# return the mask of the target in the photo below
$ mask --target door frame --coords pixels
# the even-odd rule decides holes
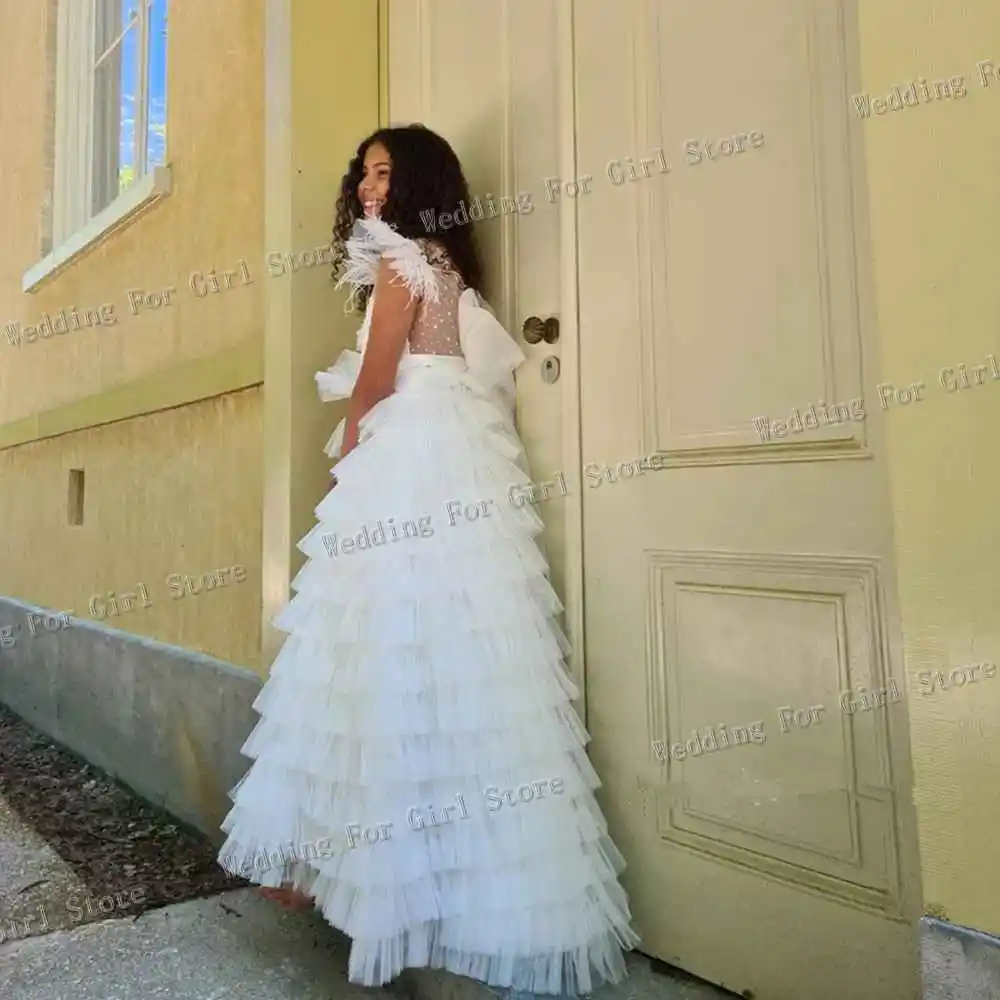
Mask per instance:
[[[559,252],[560,256],[559,294],[561,389],[563,435],[560,450],[568,495],[560,500],[565,503],[564,596],[565,629],[572,648],[566,662],[580,690],[579,709],[586,725],[586,653],[585,649],[582,478],[582,441],[578,291],[578,229],[576,203],[564,199],[560,204]],[[560,177],[577,177],[575,85],[574,0],[559,0],[557,7],[557,51],[555,56],[562,68],[558,101],[560,163]],[[378,0],[379,126],[389,126],[390,0]],[[512,333],[519,314],[516,284],[511,278],[511,257],[505,245],[503,292],[507,300],[496,305]],[[429,0],[406,0],[423,6]],[[509,159],[504,172],[511,175],[511,163]],[[512,148],[508,133],[506,149]]]
[[[377,128],[380,107],[379,8],[366,4],[331,3],[327,0],[263,0],[264,37],[263,82],[265,123],[262,153],[264,178],[264,255],[273,249],[294,252],[329,244],[333,205],[343,167],[362,135]],[[346,404],[323,404],[316,395],[313,373],[330,365],[341,348],[354,347],[357,320],[330,308],[330,288],[307,270],[264,280],[261,343],[264,371],[262,429],[261,667],[266,674],[286,637],[271,622],[289,599],[291,581],[306,560],[296,544],[315,524],[314,508],[329,487],[328,465],[316,460]],[[351,101],[338,105],[334,114],[316,95],[332,91],[352,94]]]
[[[583,507],[583,465],[580,319],[579,314],[579,246],[578,201],[560,201],[560,329],[562,384],[562,457],[567,489],[565,516],[565,563],[563,567],[565,628],[570,644],[568,666],[579,688],[579,712],[586,727],[588,714],[585,625],[585,567]],[[576,94],[575,0],[561,0],[557,5],[557,58],[563,71],[559,73],[558,118],[559,122],[560,176],[565,179],[579,177],[577,149]]]

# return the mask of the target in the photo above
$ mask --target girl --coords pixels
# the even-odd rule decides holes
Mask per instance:
[[[421,125],[380,130],[361,143],[342,182],[333,241],[338,274],[365,312],[355,351],[344,351],[334,366],[316,376],[322,399],[350,398],[347,414],[326,448],[337,460],[335,485],[315,510],[319,524],[299,543],[308,560],[292,584],[296,594],[274,623],[289,635],[254,706],[261,718],[242,750],[255,763],[234,790],[219,862],[232,871],[262,851],[329,838],[330,850],[248,876],[285,905],[312,905],[353,939],[348,977],[363,985],[385,984],[407,967],[443,968],[503,988],[549,994],[583,993],[625,974],[622,951],[638,943],[618,874],[624,866],[592,792],[600,783],[584,751],[587,735],[570,703],[578,693],[562,663],[567,644],[554,618],[561,610],[535,537],[543,525],[533,508],[504,500],[530,482],[524,450],[515,429],[513,372],[525,356],[480,300],[482,273],[469,223],[439,228],[440,214],[469,209],[469,191],[456,155],[446,141]]]

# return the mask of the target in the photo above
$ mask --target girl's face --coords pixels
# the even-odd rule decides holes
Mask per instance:
[[[388,197],[391,162],[388,150],[380,142],[374,142],[367,148],[363,168],[363,175],[358,187],[357,193],[365,215],[369,217],[378,217]]]

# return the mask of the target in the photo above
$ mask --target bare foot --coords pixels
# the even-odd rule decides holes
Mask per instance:
[[[311,897],[289,885],[285,885],[281,887],[260,887],[260,894],[265,898],[277,902],[284,908],[290,910],[300,910],[312,907],[313,901]]]

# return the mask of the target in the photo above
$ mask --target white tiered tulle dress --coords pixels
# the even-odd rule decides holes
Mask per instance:
[[[593,795],[599,781],[583,749],[588,736],[569,701],[578,693],[563,664],[566,642],[554,619],[561,609],[536,539],[542,522],[531,506],[509,501],[530,478],[510,406],[513,372],[525,355],[469,289],[458,300],[462,357],[403,353],[394,392],[362,420],[360,445],[335,466],[338,483],[315,509],[319,524],[299,543],[308,560],[291,585],[297,593],[274,622],[288,636],[254,705],[261,718],[242,750],[255,763],[234,790],[219,862],[262,886],[291,882],[311,895],[327,920],[352,938],[349,979],[364,985],[385,984],[407,967],[443,968],[493,985],[540,993],[584,993],[625,976],[622,950],[636,945],[626,896],[616,878],[624,866]],[[371,283],[379,257],[386,255],[415,295],[436,295],[437,273],[420,248],[380,222],[367,219],[351,243],[351,283]],[[371,316],[371,302],[354,352],[344,351],[334,367],[316,376],[323,399],[346,398],[357,377]],[[327,448],[338,454],[343,423]]]

